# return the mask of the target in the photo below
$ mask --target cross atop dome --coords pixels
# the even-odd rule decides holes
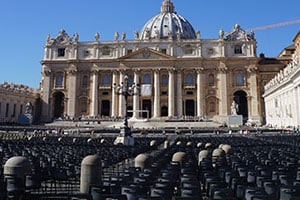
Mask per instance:
[[[161,10],[162,14],[164,12],[168,12],[173,13],[175,10],[174,4],[170,1],[172,0],[164,0],[162,4]]]

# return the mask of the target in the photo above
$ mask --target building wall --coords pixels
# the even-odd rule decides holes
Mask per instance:
[[[266,111],[266,123],[271,126],[278,127],[292,127],[300,125],[300,118],[299,113],[300,109],[299,104],[300,90],[300,86],[299,53],[300,52],[299,43],[300,37],[298,33],[294,39],[294,43],[296,48],[295,52],[292,56],[292,61],[282,70],[269,82],[265,85],[265,91],[264,95]]]
[[[13,123],[17,123],[18,121],[18,117],[20,114],[24,114],[26,111],[26,104],[30,102],[32,103],[33,107],[33,114],[36,118],[35,113],[37,110],[36,101],[38,99],[38,95],[37,91],[33,89],[26,86],[21,85],[11,84],[4,82],[6,83],[0,84],[0,124]]]
[[[64,117],[77,118],[81,116],[93,116],[123,117],[125,109],[123,97],[116,95],[112,85],[121,83],[124,75],[128,75],[130,79],[141,84],[141,95],[129,97],[128,106],[134,110],[149,110],[151,118],[174,118],[193,117],[198,119],[207,118],[222,121],[225,116],[230,115],[230,106],[236,94],[244,94],[246,99],[243,109],[247,111],[245,119],[261,120],[258,80],[259,76],[256,53],[256,40],[240,28],[234,29],[225,37],[207,40],[198,39],[176,40],[165,39],[149,40],[126,40],[79,42],[74,40],[62,29],[56,38],[48,38],[45,47],[45,55],[42,63],[42,83],[43,119],[48,121],[58,117]],[[134,117],[142,117],[139,115],[134,113]],[[148,74],[150,80],[145,80]]]

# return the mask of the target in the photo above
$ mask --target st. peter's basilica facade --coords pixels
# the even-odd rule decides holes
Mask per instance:
[[[42,118],[45,122],[60,117],[77,118],[83,116],[116,118],[125,116],[125,106],[124,97],[116,94],[114,83],[119,84],[124,81],[124,76],[128,76],[129,84],[136,83],[140,85],[139,95],[133,95],[128,98],[128,109],[133,118],[168,119],[180,119],[188,117],[195,119],[213,119],[222,123],[226,117],[231,114],[230,107],[234,100],[238,105],[238,114],[243,115],[244,120],[250,119],[261,121],[263,109],[261,96],[264,83],[271,79],[274,75],[271,70],[265,73],[265,81],[262,80],[259,67],[259,59],[256,55],[256,41],[253,32],[247,33],[238,25],[234,25],[233,29],[225,33],[221,28],[216,39],[203,39],[187,20],[175,12],[174,4],[169,0],[163,0],[160,13],[149,20],[139,32],[134,32],[134,40],[127,40],[125,33],[115,33],[114,41],[102,41],[98,32],[92,42],[80,42],[77,32],[72,38],[62,29],[54,39],[48,36],[44,49],[44,58],[41,62],[42,66],[41,99],[43,103],[42,108]],[[275,68],[276,73],[281,69]]]

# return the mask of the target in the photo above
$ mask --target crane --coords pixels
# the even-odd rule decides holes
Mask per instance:
[[[287,26],[300,23],[300,19],[298,19],[296,20],[290,21],[278,23],[270,25],[269,25],[258,27],[252,28],[245,31],[249,32],[263,30],[264,30],[280,27]]]

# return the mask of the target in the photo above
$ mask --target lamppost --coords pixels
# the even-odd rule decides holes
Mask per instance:
[[[131,130],[129,126],[128,128],[128,98],[129,96],[138,95],[139,93],[139,84],[134,83],[130,86],[129,87],[128,79],[129,79],[127,75],[125,75],[124,78],[123,82],[117,85],[115,82],[113,85],[113,89],[114,87],[115,94],[124,96],[125,102],[125,113],[123,125],[120,129],[120,133],[121,137],[131,137]],[[127,142],[121,142],[124,144]]]

